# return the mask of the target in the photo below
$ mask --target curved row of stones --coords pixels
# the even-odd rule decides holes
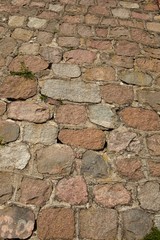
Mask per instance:
[[[160,227],[160,192],[159,188],[160,166],[160,79],[159,75],[160,63],[159,57],[160,35],[160,20],[158,7],[154,1],[78,0],[1,0],[0,7],[0,15],[2,20],[0,24],[0,164],[0,239],[68,239],[72,240],[93,239],[122,240],[141,239],[155,226]]]

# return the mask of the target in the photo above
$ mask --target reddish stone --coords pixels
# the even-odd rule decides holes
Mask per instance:
[[[108,64],[112,66],[116,66],[126,68],[133,68],[133,58],[124,56],[120,56],[114,55],[109,57],[108,54],[104,53],[103,52],[100,56],[101,61],[104,63]]]
[[[45,122],[51,118],[51,115],[48,106],[45,104],[39,104],[27,102],[23,102],[17,101],[18,102],[13,102],[9,104],[8,109],[8,117],[12,119],[19,120],[23,120],[31,122],[40,123],[41,123]]]
[[[83,16],[81,15],[74,15],[76,16],[68,15],[64,15],[63,20],[63,22],[68,23],[74,24],[83,22]]]
[[[151,18],[150,14],[141,13],[137,12],[132,12],[132,17],[137,19],[146,20],[151,20]]]
[[[87,114],[86,110],[84,106],[77,105],[73,105],[67,104],[68,105],[63,105],[58,108],[55,118],[58,123],[67,124],[71,124],[75,125],[84,124],[87,120]]]
[[[17,72],[21,72],[23,67],[23,64],[28,70],[29,71],[30,71],[34,73],[38,72],[47,68],[48,67],[48,63],[45,61],[39,56],[34,56],[28,55],[30,56],[24,55],[26,56],[18,56],[13,59],[9,66],[9,70],[12,71]]]
[[[95,25],[99,23],[100,19],[99,17],[94,15],[88,14],[85,16],[85,23],[91,25]]]
[[[72,240],[74,237],[74,218],[73,211],[72,209],[64,208],[48,208],[41,211],[38,216],[37,223],[37,231],[38,237],[40,240],[49,239],[68,239]]]
[[[6,110],[6,103],[2,101],[0,101],[0,116],[4,114]]]
[[[35,95],[37,91],[37,81],[32,79],[22,77],[14,76],[9,76],[4,80],[0,86],[0,97],[3,98],[20,99],[26,99],[31,97]]]
[[[106,37],[108,35],[108,31],[110,30],[103,28],[97,28],[96,31],[97,36],[100,37]]]
[[[21,184],[20,189],[20,197],[19,201],[24,204],[32,204],[38,206],[42,206],[48,201],[52,191],[52,188],[50,183],[44,180],[27,178],[24,178]]]
[[[112,67],[92,67],[94,68],[87,69],[84,75],[84,80],[91,81],[114,81],[116,80],[115,71]]]
[[[98,40],[87,40],[87,44],[86,42],[87,47],[100,50],[106,50],[107,52],[111,52],[113,51],[112,46],[112,42],[107,40],[108,41]]]
[[[140,52],[140,50],[138,44],[136,43],[123,40],[124,41],[119,41],[118,44],[117,44],[115,49],[117,54],[119,55],[126,56],[135,56],[139,54]]]
[[[78,34],[83,37],[91,37],[93,35],[92,30],[90,26],[86,26],[80,25],[78,27]]]
[[[89,10],[88,12],[90,13],[93,14],[97,15],[95,14],[104,15],[106,17],[110,15],[110,13],[109,8],[106,8],[106,6],[102,6],[100,5],[98,6],[93,6],[89,7],[88,11]]]
[[[137,65],[141,70],[146,71],[157,72],[155,73],[159,72],[160,66],[160,60],[156,59],[139,58],[138,58],[136,61]]]
[[[72,50],[64,53],[64,59],[66,59],[66,61],[73,63],[80,64],[89,63],[93,63],[96,57],[96,53],[95,52],[87,51],[89,50],[84,50],[78,49],[80,50]]]
[[[150,175],[153,177],[160,177],[160,162],[150,161],[149,160],[148,164]]]
[[[59,32],[60,30],[60,35],[69,36],[74,36],[76,33],[76,25],[75,24],[63,23],[60,25]]]
[[[154,134],[156,135],[149,136],[147,139],[147,145],[149,149],[150,154],[155,156],[159,156],[160,154],[160,135],[158,134]]]
[[[13,180],[13,174],[10,173],[0,172],[0,184],[1,182],[0,187],[0,204],[3,204],[7,202],[12,196],[14,188],[13,187],[14,178]]]
[[[108,184],[100,186],[98,185],[94,187],[94,192],[93,192],[95,196],[95,201],[103,206],[108,207],[114,207],[118,205],[120,205],[129,204],[129,203],[131,199],[130,192],[126,190],[126,189],[123,185],[118,183],[113,185]]]
[[[103,98],[105,102],[110,103],[115,103],[119,105],[124,104],[131,103],[133,100],[134,96],[133,92],[133,88],[128,86],[120,85],[119,85],[107,84],[109,85],[101,86],[101,92],[102,98]]]
[[[151,110],[144,109],[142,108],[138,108],[128,107],[124,109],[119,113],[119,114],[123,122],[130,127],[145,131],[150,131],[159,130],[160,128],[160,119],[157,113]]]
[[[55,13],[57,12],[49,11],[45,11],[41,12],[38,16],[38,18],[46,19],[49,20],[58,19],[59,18],[59,14]]]
[[[79,46],[79,42],[80,42],[79,38],[73,37],[59,37],[58,40],[58,45],[62,47],[78,47]]]
[[[77,177],[72,177],[68,179],[64,179],[60,180],[60,181],[57,186],[56,191],[56,196],[62,201],[64,201],[74,205],[77,204],[82,204],[86,203],[88,199],[87,195],[87,188],[86,184],[84,180],[81,176],[75,176]]]
[[[79,147],[83,148],[96,150],[103,149],[103,148],[105,144],[105,135],[103,131],[96,129],[88,129],[76,130],[62,129],[59,134],[58,137],[58,138],[61,142],[75,147]]]
[[[133,158],[127,158],[125,159],[119,159],[116,161],[116,165],[118,173],[124,177],[128,177],[126,178],[134,180],[139,180],[144,177],[144,175],[141,168],[142,166],[141,162],[139,162],[141,161]]]
[[[116,7],[117,3],[116,4],[116,0],[98,0],[98,5],[100,5],[108,7]]]

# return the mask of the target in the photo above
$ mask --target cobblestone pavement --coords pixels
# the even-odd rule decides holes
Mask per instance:
[[[0,239],[63,240],[140,240],[149,232],[153,226],[160,226],[160,105],[160,11],[155,0],[127,0],[123,1],[113,0],[0,0],[0,136]]]

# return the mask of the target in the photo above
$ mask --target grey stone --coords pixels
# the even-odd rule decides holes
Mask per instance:
[[[159,111],[160,111],[160,91],[153,91],[142,89],[143,90],[139,90],[137,91],[138,101],[143,104],[147,104],[151,106],[154,110]]]
[[[40,53],[41,55],[44,59],[53,63],[59,63],[61,61],[62,57],[62,50],[60,48],[50,47],[41,47],[40,49]]]
[[[78,65],[69,64],[65,64],[61,63],[63,64],[53,64],[52,67],[53,72],[57,75],[61,77],[68,77],[72,78],[76,77],[75,78],[80,76],[81,75],[81,71]]]
[[[117,120],[116,116],[112,110],[110,105],[108,104],[96,104],[98,105],[93,105],[89,106],[89,118],[91,122],[107,128],[115,128],[117,124]]]
[[[40,28],[44,28],[46,26],[47,20],[46,19],[42,19],[34,17],[29,17],[28,27],[33,28],[39,29]]]
[[[62,6],[64,5],[56,4],[49,4],[49,10],[51,11],[58,12],[62,11],[64,7]]]
[[[56,123],[52,122],[48,122],[48,123],[43,124],[25,123],[24,127],[23,138],[24,141],[34,144],[41,143],[46,145],[50,145],[54,143],[56,143],[58,132],[58,127]]]
[[[125,72],[120,75],[120,79],[124,82],[130,84],[141,86],[149,86],[152,82],[152,77],[150,75],[140,72],[134,71],[130,71],[132,72]]]
[[[27,145],[20,143],[12,143],[6,146],[1,146],[0,149],[0,165],[1,169],[5,169],[10,168],[15,169],[13,168],[20,169],[24,169],[28,162],[30,158],[30,153],[29,153]]]
[[[62,176],[69,175],[70,173],[74,158],[74,156],[72,148],[66,145],[57,144],[53,144],[53,145],[43,148],[37,151],[37,161],[38,171],[41,173],[47,173],[52,174],[56,176]]]
[[[96,152],[89,150],[91,151],[86,151],[83,156],[82,160],[81,173],[85,175],[86,177],[95,178],[106,178],[108,176],[109,168],[109,167],[105,161],[105,159],[100,155]]]
[[[116,8],[112,10],[112,13],[114,17],[123,18],[121,19],[126,19],[130,17],[130,10],[129,10],[122,8]]]
[[[142,208],[145,209],[156,211],[159,211],[160,209],[160,187],[159,183],[155,182],[148,182],[143,185],[139,187],[138,198],[140,202]]]
[[[78,81],[74,80],[70,81],[53,79],[54,80],[48,79],[50,80],[45,80],[43,85],[41,91],[42,94],[55,99],[66,100],[78,102],[90,102],[97,103],[101,101],[100,92],[99,93],[99,88],[97,85],[93,84],[88,84]]]
[[[0,143],[3,144],[11,142],[16,140],[19,136],[20,128],[19,130],[19,125],[14,122],[10,121],[1,120],[0,123]]]
[[[153,224],[152,221],[150,214],[149,214],[143,210],[139,209],[130,209],[123,212],[122,213],[122,222],[124,229],[123,235],[122,239],[129,240],[138,240],[143,239],[146,234],[150,232],[151,229]]]
[[[7,57],[9,54],[13,52],[16,46],[16,42],[13,38],[9,37],[6,37],[0,41],[0,55],[4,56],[2,57]]]

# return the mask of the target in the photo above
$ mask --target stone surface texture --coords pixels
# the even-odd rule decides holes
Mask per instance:
[[[160,0],[25,0],[0,0],[0,239],[63,240],[142,240],[152,227],[156,226],[160,229],[159,219],[160,207],[160,72]]]

